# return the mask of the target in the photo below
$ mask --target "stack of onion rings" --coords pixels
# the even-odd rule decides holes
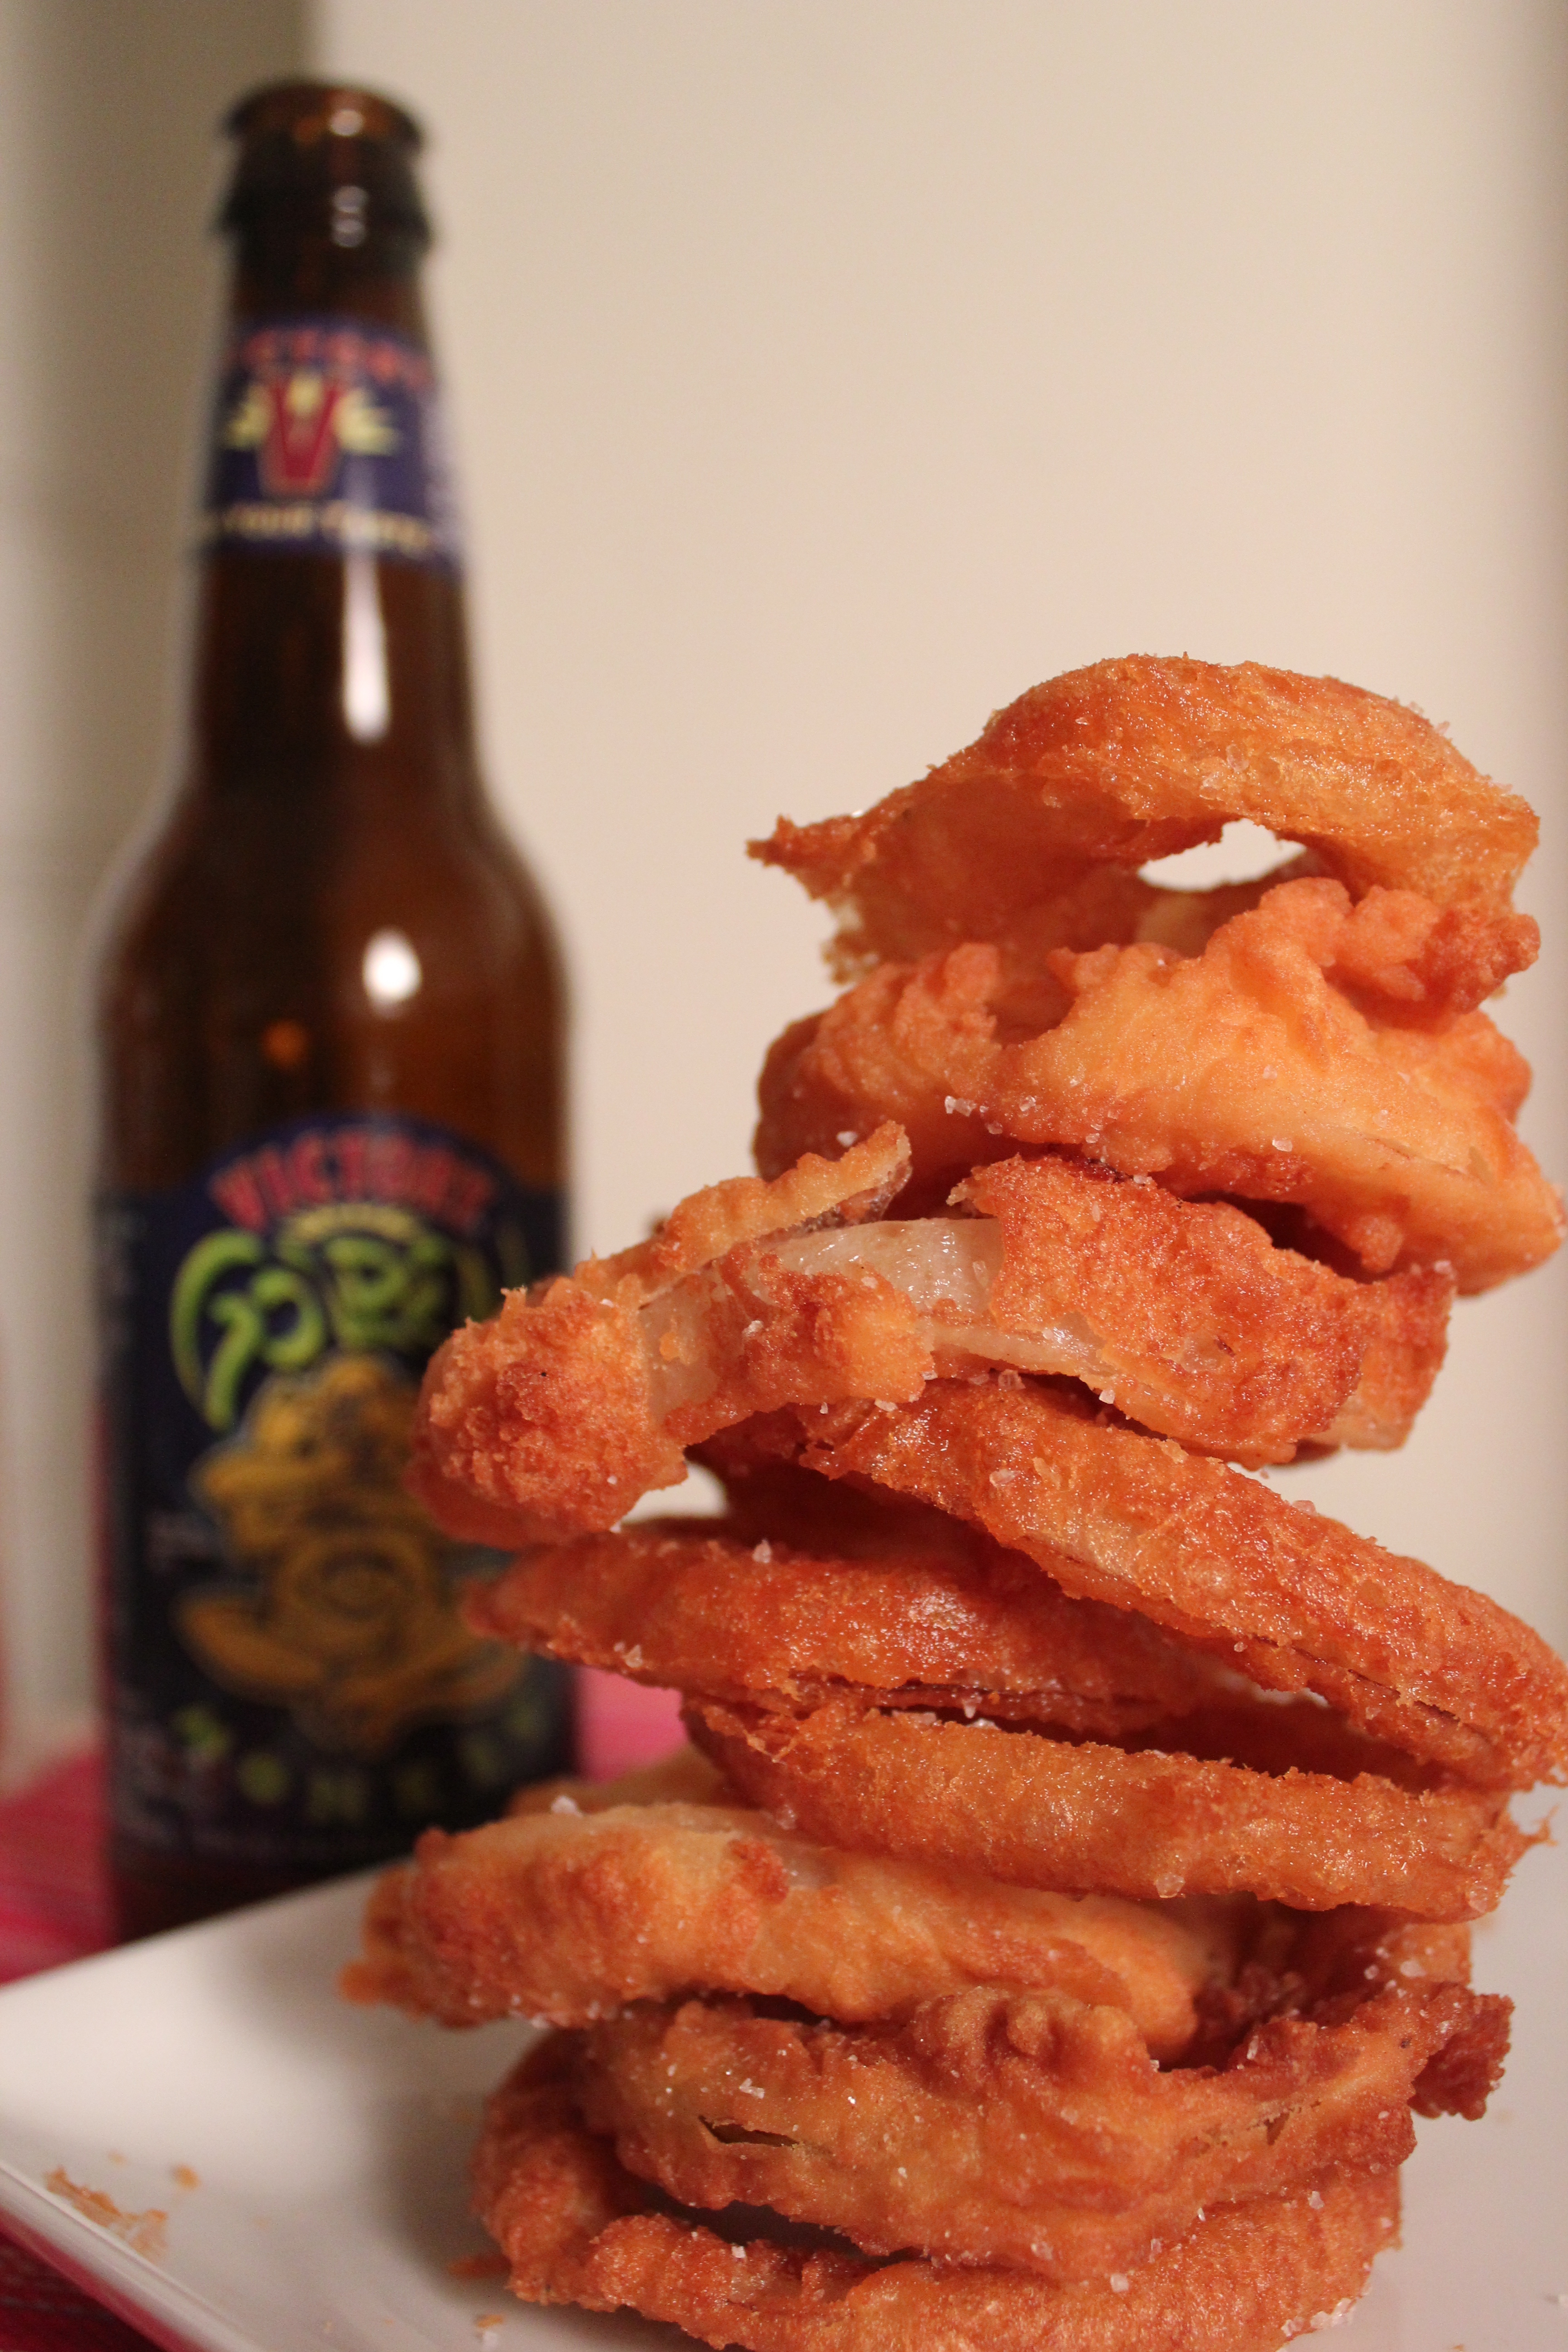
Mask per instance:
[[[846,996],[778,1041],[762,1078],[761,1175],[694,1194],[645,1244],[541,1286],[447,1342],[426,1381],[414,1484],[452,1532],[521,1549],[465,1604],[479,1633],[679,1691],[692,1748],[610,1790],[554,1783],[485,1830],[427,1837],[375,1891],[346,1990],[458,2027],[521,2014],[551,2030],[492,2100],[476,2161],[476,2199],[524,2298],[637,2311],[758,2352],[888,2352],[913,2343],[1246,2352],[1343,2315],[1393,2225],[1413,2114],[1479,2115],[1501,2067],[1510,2004],[1468,1989],[1468,1922],[1491,1909],[1528,1840],[1508,1811],[1511,1791],[1568,1775],[1568,1668],[1494,1603],[1287,1501],[1246,1472],[1328,1446],[1399,1444],[1440,1364],[1450,1300],[1539,1262],[1559,1241],[1563,1213],[1513,1129],[1529,1073],[1479,1007],[1537,945],[1509,899],[1535,824],[1415,714],[1330,680],[1134,660],[1055,680],[998,716],[971,750],[863,817],[779,831],[759,850],[837,908]],[[1263,881],[1197,895],[1160,889],[1132,870],[1242,815],[1302,852]],[[692,1456],[724,1484],[723,1519],[616,1521]]]
[[[905,2256],[877,2263],[835,2242],[816,2249],[763,2235],[724,2235],[725,2218],[674,2214],[651,2185],[621,2164],[613,2142],[584,2126],[578,2081],[581,2055],[571,2036],[553,2036],[531,2053],[492,2100],[475,2162],[475,2207],[510,2261],[512,2291],[532,2303],[571,2303],[605,2313],[629,2307],[719,2346],[742,2345],[755,2352],[876,2352],[876,2347],[983,2345],[995,2352],[1275,2352],[1279,2341],[1340,2320],[1363,2290],[1373,2257],[1393,2241],[1398,2220],[1398,2175],[1393,2171],[1331,2174],[1302,2194],[1254,2200],[1219,2212],[1137,2268],[1079,2285],[1058,2287],[1032,2273]]]

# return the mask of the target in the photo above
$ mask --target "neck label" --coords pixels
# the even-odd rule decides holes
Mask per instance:
[[[441,409],[430,356],[417,342],[371,322],[331,314],[241,321],[231,334],[221,364],[202,525],[204,543],[260,553],[364,554],[419,564],[457,565],[459,540]]]

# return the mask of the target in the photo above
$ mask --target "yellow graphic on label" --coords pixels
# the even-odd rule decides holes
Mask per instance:
[[[216,1681],[239,1696],[286,1706],[320,1745],[368,1756],[385,1750],[410,1723],[434,1717],[460,1717],[495,1703],[523,1670],[517,1654],[471,1634],[462,1622],[446,1565],[450,1549],[400,1483],[411,1436],[415,1391],[384,1358],[333,1353],[302,1374],[275,1373],[257,1392],[235,1439],[205,1454],[192,1475],[192,1487],[222,1526],[232,1559],[255,1580],[249,1590],[211,1589],[187,1595],[179,1609],[180,1633],[192,1654]]]

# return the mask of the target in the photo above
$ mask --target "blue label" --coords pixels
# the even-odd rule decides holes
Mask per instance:
[[[416,563],[456,564],[459,543],[440,408],[430,355],[414,341],[370,322],[336,315],[243,322],[233,331],[222,363],[204,518],[206,543],[265,552],[365,553]]]
[[[494,1312],[502,1293],[561,1262],[560,1196],[524,1187],[487,1153],[428,1123],[397,1117],[330,1116],[291,1123],[224,1156],[185,1187],[107,1200],[99,1224],[104,1341],[104,1505],[111,1682],[112,1805],[116,1829],[135,1845],[193,1860],[305,1873],[357,1866],[402,1849],[426,1822],[461,1826],[494,1814],[512,1784],[566,1766],[569,1728],[564,1670],[470,1634],[457,1607],[462,1580],[496,1571],[498,1557],[446,1538],[403,1486],[422,1366],[454,1324]]]

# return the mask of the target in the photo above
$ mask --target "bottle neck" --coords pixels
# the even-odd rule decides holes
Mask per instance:
[[[451,572],[416,569],[368,554],[250,556],[222,551],[204,558],[196,604],[195,707],[190,782],[197,789],[224,793],[355,786],[380,794],[468,798],[478,790],[461,587]]]
[[[196,620],[193,787],[222,793],[355,787],[379,796],[468,796],[477,790],[459,554],[416,267],[423,240],[392,226],[343,245],[331,220],[291,224],[267,215],[241,227],[206,467]]]

